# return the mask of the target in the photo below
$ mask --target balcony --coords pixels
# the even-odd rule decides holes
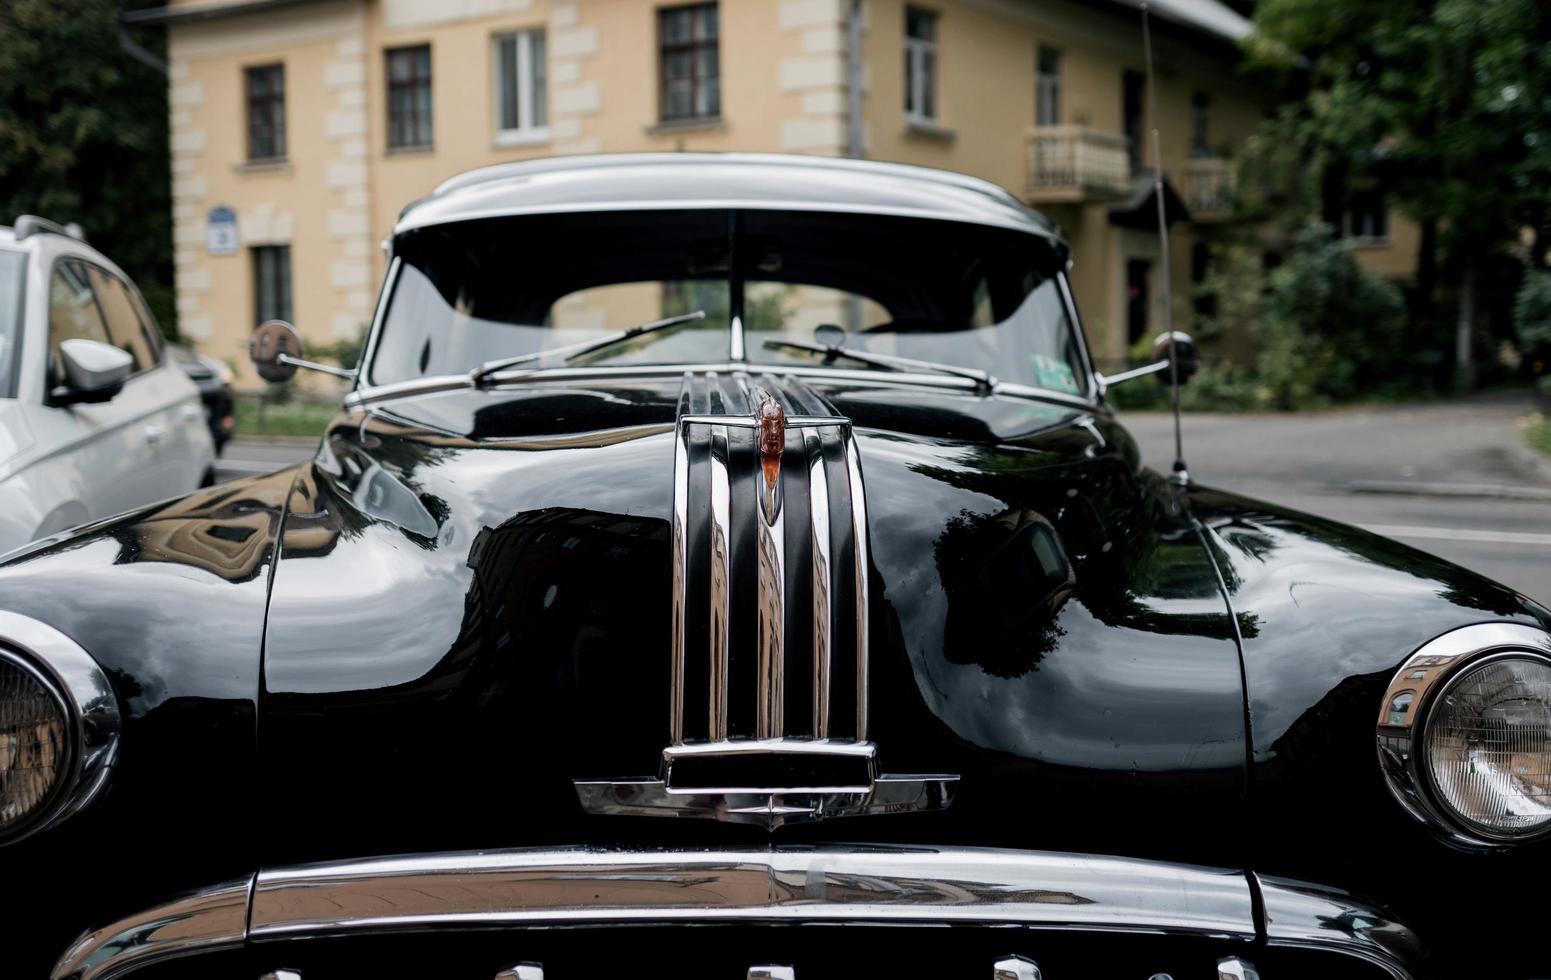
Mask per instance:
[[[1186,169],[1187,203],[1193,219],[1199,221],[1223,220],[1231,213],[1234,187],[1232,170],[1228,160],[1216,157],[1190,159]]]
[[[1037,126],[1029,134],[1029,198],[1032,203],[1081,203],[1114,200],[1124,197],[1130,191],[1132,171],[1125,136],[1073,125]]]

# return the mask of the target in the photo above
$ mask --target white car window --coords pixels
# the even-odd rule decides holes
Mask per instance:
[[[89,277],[100,308],[104,314],[111,344],[131,354],[135,362],[135,372],[145,371],[156,364],[157,349],[128,286],[117,277],[95,266],[88,266]]]
[[[79,338],[111,343],[105,319],[91,286],[86,266],[77,260],[61,260],[56,265],[50,283],[49,334],[49,374],[51,386],[63,383],[63,378],[59,358],[60,344],[66,340]]]

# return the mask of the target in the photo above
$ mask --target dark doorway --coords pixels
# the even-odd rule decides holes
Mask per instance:
[[[1129,157],[1133,168],[1140,168],[1143,157],[1143,137],[1145,81],[1144,76],[1138,72],[1127,70],[1123,76],[1123,123]]]
[[[1151,265],[1150,261],[1143,259],[1130,259],[1126,264],[1127,314],[1127,346],[1133,346],[1147,333],[1150,301],[1148,285]]]

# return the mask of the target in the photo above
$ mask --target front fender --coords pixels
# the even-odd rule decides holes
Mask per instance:
[[[249,874],[258,866],[251,828],[258,807],[256,726],[262,634],[269,576],[283,503],[294,474],[287,471],[197,492],[42,541],[10,556],[0,568],[0,609],[38,620],[68,635],[100,664],[117,696],[123,721],[119,759],[110,783],[92,807],[12,847],[0,849],[6,886],[0,899],[0,946],[6,949],[6,975],[39,976],[84,922],[126,913],[153,899],[222,876]],[[88,858],[104,870],[81,877]]]
[[[1356,528],[1226,493],[1199,488],[1191,491],[1191,507],[1201,523],[1240,628],[1251,739],[1252,862],[1261,873],[1326,881],[1386,901],[1433,943],[1466,936],[1471,949],[1492,948],[1494,968],[1531,955],[1532,909],[1479,901],[1482,892],[1511,891],[1513,881],[1551,872],[1551,848],[1536,842],[1494,854],[1449,849],[1390,795],[1375,755],[1375,729],[1385,688],[1406,658],[1430,639],[1473,622],[1508,622],[1551,628],[1551,614],[1524,596],[1442,559]],[[1439,950],[1445,958],[1470,954],[1463,948]],[[1545,965],[1524,960],[1525,972]],[[1453,964],[1465,976],[1469,961]]]

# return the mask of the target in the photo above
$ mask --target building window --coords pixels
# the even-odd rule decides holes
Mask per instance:
[[[1061,70],[1062,54],[1060,50],[1042,45],[1038,48],[1037,103],[1037,113],[1036,124],[1042,126],[1052,126],[1061,124]]]
[[[433,142],[432,81],[430,45],[422,45],[386,50],[388,122],[388,148],[428,148]]]
[[[718,6],[714,2],[659,10],[660,77],[661,81],[660,114],[663,122],[715,118],[720,115]]]
[[[247,68],[245,74],[248,123],[248,158],[255,161],[281,159],[286,156],[286,140],[284,90],[284,66],[279,64]]]
[[[276,319],[292,322],[292,303],[290,249],[288,245],[252,247],[253,272],[256,324]]]
[[[1192,156],[1197,159],[1213,157],[1210,145],[1210,99],[1206,94],[1197,92],[1192,96]]]
[[[1143,142],[1145,79],[1141,73],[1128,70],[1123,73],[1123,95],[1122,116],[1129,160],[1133,168],[1140,168],[1143,158]]]
[[[1376,189],[1355,190],[1350,195],[1344,223],[1346,235],[1364,243],[1382,243],[1387,241],[1388,233],[1387,209],[1383,193]]]
[[[905,14],[905,110],[907,118],[930,122],[938,119],[937,91],[938,31],[938,14],[915,7],[906,7]]]
[[[529,139],[543,136],[547,125],[547,79],[546,38],[543,29],[518,32],[495,37],[497,76],[497,119],[498,139],[507,138]]]

